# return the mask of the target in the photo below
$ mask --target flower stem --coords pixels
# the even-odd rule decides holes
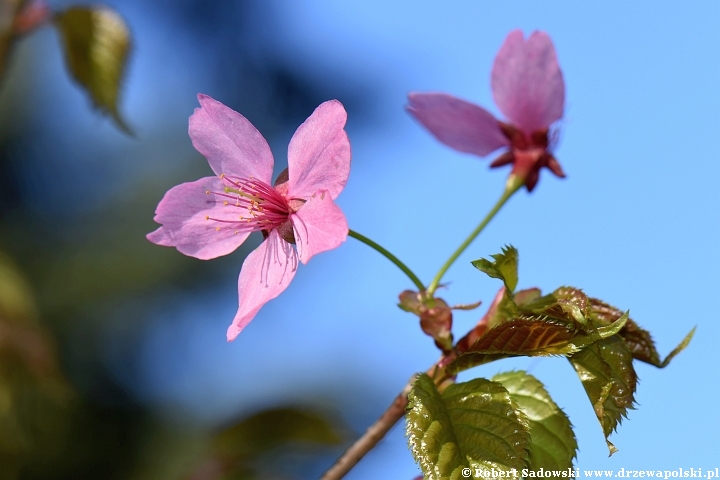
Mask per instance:
[[[406,265],[390,252],[375,242],[361,234],[358,233],[350,229],[348,235],[366,244],[380,253],[387,258],[405,273],[420,291],[424,291],[425,289],[424,285],[419,279]]]
[[[467,238],[450,257],[441,268],[428,287],[427,292],[431,297],[438,287],[443,276],[450,267],[487,225],[498,212],[511,196],[521,188],[523,184],[523,179],[512,174],[508,179],[505,190],[500,198],[494,206],[482,221],[471,233]]]
[[[402,417],[405,413],[408,402],[408,397],[414,380],[414,376],[413,378],[398,395],[390,406],[376,422],[368,428],[366,432],[354,443],[347,449],[344,453],[323,475],[320,480],[335,480],[343,478],[387,433]]]

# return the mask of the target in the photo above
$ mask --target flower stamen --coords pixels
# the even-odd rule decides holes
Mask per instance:
[[[212,194],[223,207],[244,209],[242,215],[233,214],[227,218],[221,218],[206,216],[206,219],[223,224],[230,224],[226,227],[217,226],[216,230],[227,228],[233,229],[234,233],[258,231],[269,231],[279,227],[288,220],[291,211],[287,201],[277,190],[261,181],[251,178],[230,177],[221,173],[220,178],[227,185],[223,185],[221,191],[214,191],[206,190],[206,194]]]

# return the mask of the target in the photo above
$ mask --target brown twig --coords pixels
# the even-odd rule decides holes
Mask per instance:
[[[386,434],[404,415],[408,404],[408,396],[415,378],[414,376],[408,383],[390,406],[376,422],[371,426],[367,430],[357,441],[353,443],[335,463],[323,475],[320,480],[337,480],[343,478]]]

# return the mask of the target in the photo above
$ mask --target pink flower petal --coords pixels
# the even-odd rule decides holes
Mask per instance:
[[[313,255],[338,247],[348,236],[348,226],[347,221],[342,211],[333,201],[329,194],[324,190],[314,195],[291,217],[300,260],[305,265]]]
[[[441,142],[459,151],[484,156],[499,148],[509,145],[509,141],[503,134],[494,116],[482,108],[478,106],[447,94],[439,93],[409,93],[409,104],[406,109],[435,136]]]
[[[189,120],[189,133],[194,147],[206,157],[212,169],[218,176],[222,174],[244,178],[255,178],[270,184],[273,167],[273,157],[267,142],[254,126],[243,116],[208,96],[200,94],[198,98],[202,108],[197,108]]]
[[[288,166],[289,174],[288,193],[290,197],[306,199],[322,189],[327,190],[332,199],[336,198],[345,186],[349,175],[351,156],[349,140],[344,129],[347,115],[341,103],[335,99],[319,105],[311,116],[297,129],[290,142],[288,149]]]
[[[565,90],[563,78],[551,39],[546,33],[538,31],[532,33],[526,42],[520,29],[509,34],[497,55],[492,72],[492,88],[495,101],[502,112],[516,126],[528,134],[548,127],[563,116]]]
[[[239,278],[239,308],[233,321],[227,332],[227,340],[232,341],[253,318],[264,304],[275,298],[286,289],[294,277],[298,264],[296,252],[291,245],[279,237],[277,230],[272,230],[266,240],[256,249],[247,256],[243,264]]]
[[[193,182],[184,183],[175,187],[168,191],[158,205],[154,220],[163,225],[155,231],[147,235],[148,240],[159,245],[176,247],[183,254],[205,260],[228,254],[235,250],[247,237],[250,233],[236,233],[231,224],[208,220],[207,217],[235,221],[238,215],[247,214],[245,209],[241,213],[223,206],[223,198],[207,191],[221,192],[224,184],[218,177],[206,177]]]

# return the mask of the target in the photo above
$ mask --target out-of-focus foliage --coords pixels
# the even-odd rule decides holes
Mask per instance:
[[[0,79],[3,76],[11,50],[12,42],[16,39],[17,34],[14,28],[15,20],[26,1],[22,0],[2,0],[0,3]]]
[[[119,95],[131,46],[130,32],[123,19],[115,10],[102,6],[95,7],[72,7],[56,15],[55,22],[62,38],[68,68],[74,79],[87,91],[95,106],[104,112],[110,114],[120,128],[130,134],[131,130],[120,114],[118,108]]]
[[[15,479],[24,464],[50,460],[60,455],[69,429],[69,414],[74,394],[60,371],[54,342],[49,334],[38,324],[37,309],[28,285],[6,256],[0,254],[0,479]]]
[[[23,43],[22,33],[8,31],[15,15],[32,2],[0,0],[0,23],[9,53],[1,90],[6,120],[0,129],[0,248],[11,261],[15,279],[20,271],[24,280],[0,283],[3,305],[13,311],[36,312],[0,318],[0,452],[0,480],[13,477],[18,470],[22,480],[180,480],[214,455],[213,438],[218,412],[209,421],[159,399],[136,395],[143,388],[146,336],[156,325],[158,314],[237,278],[237,269],[252,245],[240,249],[222,262],[202,262],[151,244],[144,236],[153,229],[152,212],[166,188],[204,173],[208,163],[193,149],[185,127],[198,89],[208,89],[256,122],[268,141],[304,119],[321,101],[338,97],[360,113],[368,105],[367,96],[354,96],[358,88],[368,93],[363,80],[335,81],[322,72],[308,74],[297,65],[284,63],[282,55],[265,55],[272,46],[257,40],[255,26],[247,22],[250,13],[267,8],[264,2],[249,1],[233,4],[210,4],[193,0],[168,1],[150,5],[145,2],[116,4],[124,16],[141,12],[149,18],[156,7],[172,22],[150,25],[159,35],[143,37],[147,43],[174,37],[212,51],[217,61],[187,67],[189,80],[195,67],[203,70],[204,80],[185,97],[167,98],[162,82],[139,83],[140,87],[170,108],[138,120],[151,135],[129,137],[106,136],[102,125],[85,126],[76,120],[85,114],[82,102],[67,102],[79,111],[50,109],[47,102],[26,102],[71,86],[61,77],[42,76],[49,56],[60,56],[59,45],[50,34],[48,49],[41,41]],[[330,442],[288,449],[293,442],[279,444],[245,464],[248,473],[261,478],[281,465],[290,464],[271,478],[306,477],[330,446]],[[44,376],[27,363],[27,346],[48,345],[55,371]],[[306,433],[298,433],[300,421],[290,422],[299,437],[341,432],[328,420],[305,424]],[[248,442],[266,438],[266,427],[255,421],[246,431]],[[13,363],[4,362],[11,331],[24,341],[7,352]],[[13,395],[26,395],[8,410],[7,381],[12,381]],[[136,17],[125,17],[135,34],[148,26]],[[297,401],[291,391],[280,392],[275,404]],[[73,8],[41,24],[60,28],[59,20]],[[248,405],[238,403],[234,415],[241,415]],[[187,52],[179,52],[175,62],[187,61]],[[150,43],[137,53],[154,51]],[[271,21],[261,29],[272,31]],[[66,386],[53,390],[54,383]],[[69,393],[55,396],[55,390]]]
[[[272,467],[260,467],[258,459],[276,456],[284,450],[292,449],[309,453],[317,453],[329,447],[335,447],[342,443],[344,434],[333,422],[317,413],[302,408],[285,407],[261,411],[234,424],[219,432],[212,441],[207,458],[188,479],[193,480],[265,479],[272,472]],[[274,465],[268,461],[264,465]]]
[[[130,31],[121,16],[114,10],[105,6],[81,7],[71,7],[53,16],[43,0],[0,0],[0,81],[4,74],[14,45],[21,37],[30,33],[37,28],[52,21],[62,40],[68,72],[88,94],[95,107],[112,117],[118,127],[126,133],[133,134],[130,128],[119,112],[119,97],[132,45]]]

